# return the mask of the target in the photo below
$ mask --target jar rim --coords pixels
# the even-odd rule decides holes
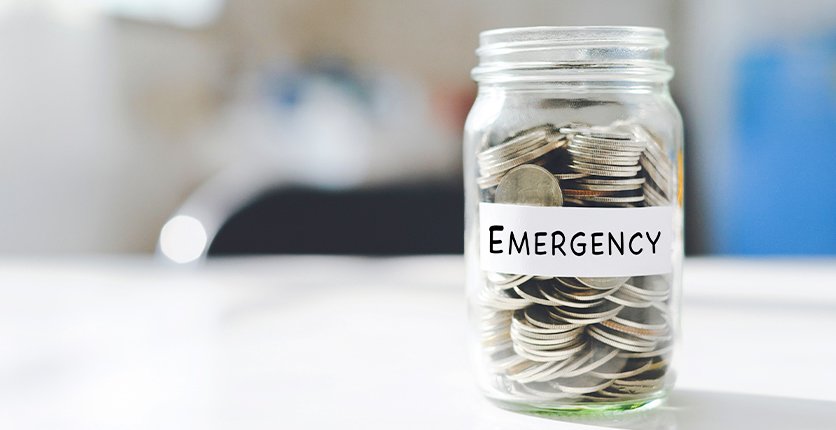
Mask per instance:
[[[673,70],[665,60],[665,51],[669,43],[662,28],[634,26],[541,26],[502,28],[480,32],[480,45],[476,52],[481,61],[472,73],[473,77],[480,82],[540,81],[553,79],[558,76],[573,81],[591,81],[627,79],[633,81],[665,82],[672,77]]]
[[[530,27],[512,27],[487,30],[480,33],[480,45],[476,54],[494,49],[533,44],[539,44],[558,45],[603,42],[615,42],[627,44],[647,44],[667,46],[667,38],[663,29],[654,27],[634,26],[534,26]]]

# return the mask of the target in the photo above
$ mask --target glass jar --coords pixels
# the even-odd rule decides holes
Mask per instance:
[[[682,120],[667,88],[674,71],[665,61],[666,37],[661,29],[633,27],[537,27],[494,30],[480,33],[479,64],[472,72],[480,91],[466,122],[464,144],[466,203],[465,250],[472,353],[479,384],[487,397],[504,408],[540,414],[568,414],[634,410],[657,406],[673,384],[672,352],[678,330],[678,309],[683,248],[682,183]]]

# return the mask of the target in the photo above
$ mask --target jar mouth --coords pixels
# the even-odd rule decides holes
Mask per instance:
[[[665,50],[668,44],[664,30],[658,28],[626,26],[580,26],[576,27],[533,27],[507,28],[484,31],[480,35],[480,46],[476,51],[481,63],[471,71],[473,78],[479,82],[534,81],[552,80],[567,81],[581,81],[622,80],[652,82],[666,82],[673,76],[673,69],[665,62]]]

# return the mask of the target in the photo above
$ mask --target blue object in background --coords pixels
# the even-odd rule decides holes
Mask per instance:
[[[729,175],[728,203],[721,222],[727,224],[718,230],[726,233],[713,239],[718,251],[731,254],[836,254],[836,32],[825,38],[810,40],[798,45],[777,44],[752,51],[742,57],[737,75],[735,116],[733,124],[732,170]]]

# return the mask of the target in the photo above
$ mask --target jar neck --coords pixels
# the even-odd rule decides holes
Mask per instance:
[[[498,86],[510,89],[545,87],[569,91],[596,89],[602,90],[649,91],[665,89],[674,71],[665,61],[665,50],[668,44],[662,30],[638,27],[532,27],[486,31],[480,35],[480,46],[476,53],[480,59],[479,65],[472,70],[472,77],[482,86]]]

